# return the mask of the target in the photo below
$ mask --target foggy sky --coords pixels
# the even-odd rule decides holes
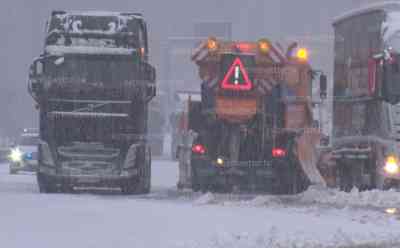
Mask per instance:
[[[37,126],[37,112],[33,107],[33,102],[27,92],[27,75],[30,62],[41,53],[44,36],[44,28],[45,22],[52,10],[106,10],[143,12],[149,27],[151,60],[158,68],[162,67],[161,46],[168,36],[176,36],[191,35],[191,29],[194,22],[208,20],[220,20],[233,22],[233,38],[244,40],[256,40],[261,37],[267,37],[275,40],[286,36],[318,34],[328,34],[332,32],[331,21],[333,17],[353,7],[363,0],[306,0],[302,1],[284,0],[178,0],[1,0],[0,7],[0,26],[1,30],[0,43],[0,115],[0,136],[5,133],[12,133],[23,127]]]

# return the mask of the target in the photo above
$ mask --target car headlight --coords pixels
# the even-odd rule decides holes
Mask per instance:
[[[10,154],[9,157],[11,161],[16,163],[21,162],[23,157],[23,153],[21,152],[19,148],[15,148],[13,149],[12,149]]]

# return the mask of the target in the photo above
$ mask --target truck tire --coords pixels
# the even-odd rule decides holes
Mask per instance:
[[[211,184],[206,181],[202,180],[199,179],[196,175],[196,173],[193,173],[192,176],[192,185],[191,187],[193,192],[199,192],[203,193],[212,192],[217,192],[217,188],[216,185]]]
[[[37,180],[39,188],[39,192],[42,193],[56,193],[57,191],[57,186],[51,183],[44,179],[43,175],[42,175],[38,173],[37,176]]]
[[[288,160],[288,164],[279,171],[280,176],[279,188],[274,191],[275,193],[280,194],[287,194],[291,195],[300,193],[306,190],[310,183],[309,182],[306,176],[302,170],[299,161],[293,157],[289,157]]]
[[[204,192],[208,189],[207,188],[204,184],[205,183],[201,183],[198,177],[195,169],[193,168],[192,167],[191,174],[191,187],[193,192],[199,192],[199,191]]]
[[[338,164],[339,174],[339,186],[340,190],[347,192],[349,192],[355,187],[359,189],[362,189],[362,178],[363,166],[365,165],[359,164],[355,164],[358,162],[340,161],[342,162]]]
[[[137,183],[131,182],[127,182],[122,185],[121,186],[121,192],[126,195],[132,195],[138,193],[136,192],[137,188]]]
[[[142,162],[139,166],[139,174],[137,180],[133,182],[128,182],[122,185],[121,184],[121,189],[122,193],[127,195],[140,194],[146,194],[150,193],[151,187],[151,154],[150,149],[147,149],[147,153],[143,163]]]
[[[71,193],[69,194],[75,193],[74,187],[72,185],[64,184],[62,186],[61,184],[60,191],[62,193]]]
[[[170,153],[172,161],[178,161],[178,148],[177,143],[175,138],[173,138],[171,142],[171,147],[170,145],[171,149],[170,147],[171,155]]]
[[[138,194],[146,194],[150,193],[151,187],[151,154],[152,153],[148,152],[148,159],[146,159],[144,164],[143,171],[141,178],[139,178],[139,182],[137,192],[138,190]]]
[[[129,195],[142,194],[146,194],[150,193],[151,184],[150,181],[151,174],[150,169],[146,166],[141,174],[136,182],[129,182],[121,186],[121,190],[123,194]]]
[[[196,178],[195,177],[191,177],[193,178],[192,187],[192,191],[195,192],[203,191],[202,188],[202,186],[198,183]]]

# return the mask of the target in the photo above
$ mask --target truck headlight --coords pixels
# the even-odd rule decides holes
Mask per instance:
[[[220,157],[218,158],[217,158],[216,162],[218,166],[222,167],[223,165],[224,167],[224,159]]]
[[[389,174],[391,175],[398,174],[400,171],[400,169],[396,159],[394,156],[389,156],[387,159],[384,167],[384,171]]]
[[[132,144],[129,149],[126,156],[123,167],[124,169],[128,169],[136,166],[136,154],[138,147],[138,145],[136,144]]]
[[[23,153],[21,152],[19,148],[15,148],[13,149],[12,149],[10,154],[9,157],[11,161],[17,163],[21,162],[23,157]]]

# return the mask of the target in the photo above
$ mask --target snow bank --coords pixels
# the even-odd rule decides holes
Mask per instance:
[[[193,205],[218,205],[223,206],[268,208],[285,207],[311,206],[318,207],[322,205],[327,205],[334,208],[344,208],[348,207],[353,208],[359,208],[386,209],[393,208],[400,211],[400,197],[400,193],[394,190],[384,191],[378,190],[364,191],[360,192],[355,188],[349,193],[337,190],[338,189],[331,189],[319,186],[311,186],[308,190],[298,195],[263,195],[229,194],[215,194],[209,193],[201,195],[193,200]]]
[[[353,207],[368,207],[385,208],[396,207],[400,206],[400,193],[393,190],[386,191],[376,190],[359,192],[355,187],[350,193],[343,192],[335,189],[327,189],[316,187],[310,187],[308,190],[301,194],[300,198],[300,202],[305,203],[310,203],[329,204],[335,206],[340,206],[344,207],[348,206]]]
[[[260,195],[238,194],[234,194],[210,193],[210,192],[197,197],[192,204],[197,205],[219,205],[229,207],[229,206],[238,207],[266,207],[279,206],[283,204],[282,200],[279,196],[271,195]]]
[[[101,194],[91,195],[84,192],[77,194],[39,194],[35,177],[31,175],[8,176],[8,164],[0,165],[0,233],[1,247],[12,248],[26,247],[28,243],[30,247],[53,248],[81,248],[94,247],[98,248],[121,247],[184,248],[324,248],[370,248],[374,247],[385,248],[400,247],[400,221],[394,216],[371,210],[347,208],[343,209],[327,208],[320,204],[301,206],[295,205],[308,195],[316,198],[318,203],[324,198],[324,190],[313,187],[303,194],[295,196],[268,196],[224,194],[192,194],[177,192],[174,186],[178,177],[177,163],[155,161],[153,168],[155,183],[152,194],[144,196],[130,196]],[[328,199],[338,196],[336,191],[329,191]],[[202,205],[193,207],[193,202]],[[181,201],[180,196],[189,199]]]
[[[201,196],[197,199],[195,200],[194,204],[197,205],[204,205],[209,204],[216,203],[216,199],[214,195],[211,193],[207,193]]]
[[[331,234],[331,239],[322,239],[315,235],[304,235],[304,233],[294,233],[279,231],[277,228],[273,227],[265,233],[256,235],[247,233],[235,234],[223,233],[216,236],[206,244],[198,244],[191,242],[177,244],[175,247],[180,248],[199,248],[203,247],[212,248],[292,248],[334,248],[338,247],[343,248],[389,248],[400,247],[400,240],[399,235],[389,234],[382,234],[371,233],[367,235],[350,235],[341,230]]]

